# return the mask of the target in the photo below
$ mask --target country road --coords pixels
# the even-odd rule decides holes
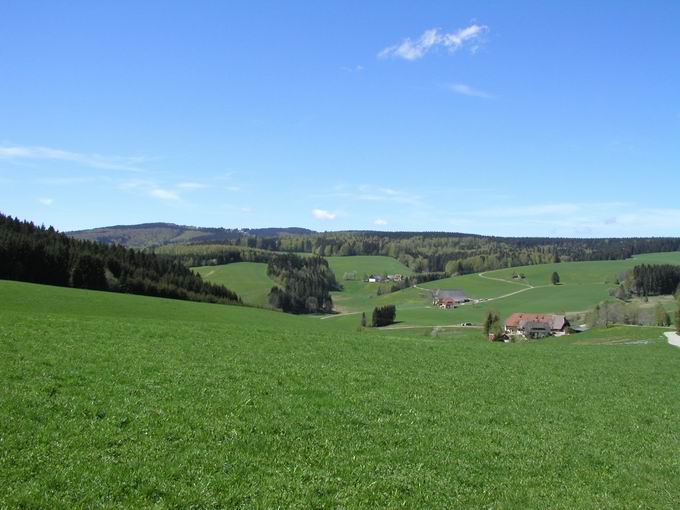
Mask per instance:
[[[663,334],[667,337],[669,344],[670,344],[677,347],[680,347],[680,335],[677,334],[679,333],[673,332],[667,332]]]

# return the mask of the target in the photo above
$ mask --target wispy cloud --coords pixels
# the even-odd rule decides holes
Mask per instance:
[[[57,161],[75,163],[86,167],[109,170],[132,172],[142,172],[145,170],[139,165],[148,159],[144,158],[136,157],[105,156],[97,154],[89,154],[73,152],[59,149],[37,146],[18,146],[0,146],[0,159],[11,160],[19,160],[24,159]]]
[[[197,182],[189,181],[184,181],[186,182],[181,182],[176,185],[177,188],[184,190],[193,190],[205,188],[208,186],[206,184]]]
[[[316,219],[323,220],[335,220],[337,217],[337,213],[331,212],[327,210],[317,208],[312,210],[312,214]]]
[[[388,223],[385,219],[381,218],[376,218],[373,223],[378,226],[384,226],[388,224]]]
[[[40,198],[39,197],[38,202],[42,204],[42,205],[49,206],[53,205],[54,201],[52,198]]]
[[[150,196],[161,200],[168,201],[176,201],[180,200],[178,193],[172,190],[160,188],[154,188],[149,191]]]
[[[442,32],[439,28],[428,29],[415,41],[409,38],[404,39],[401,43],[387,47],[377,54],[379,58],[400,58],[411,61],[420,59],[432,50],[441,47],[447,49],[451,54],[467,44],[472,52],[476,52],[480,44],[485,33],[488,32],[488,27],[484,25],[473,24],[467,27],[459,29],[453,32],[447,33]]]
[[[349,186],[341,185],[335,187],[334,191],[330,193],[322,193],[314,196],[320,198],[327,198],[347,200],[363,202],[388,202],[406,205],[419,206],[423,206],[423,197],[415,193],[408,191],[385,187],[365,185],[358,186]]]
[[[476,97],[488,99],[492,99],[495,97],[493,95],[483,91],[474,88],[468,85],[460,83],[448,85],[449,89],[454,92],[461,95]]]

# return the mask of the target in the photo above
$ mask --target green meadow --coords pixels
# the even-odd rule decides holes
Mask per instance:
[[[408,268],[393,258],[366,256],[344,257],[328,257],[329,264],[344,289],[332,294],[335,308],[341,314],[329,320],[350,329],[359,323],[358,315],[363,312],[370,316],[374,307],[393,303],[397,308],[398,327],[430,326],[452,326],[467,322],[479,325],[489,309],[497,310],[503,318],[517,311],[541,313],[580,313],[590,310],[597,304],[610,298],[608,291],[613,287],[620,274],[638,264],[680,264],[680,252],[639,255],[632,259],[612,261],[574,262],[526,266],[453,277],[429,282],[393,293],[388,292],[392,283],[368,283],[361,280],[364,274],[400,273],[404,275],[413,274]],[[239,263],[222,266],[209,266],[196,269],[208,280],[223,284],[242,295],[246,303],[261,305],[266,304],[266,297],[273,283],[266,275],[266,265],[251,263]],[[439,288],[464,290],[474,301],[452,310],[442,310],[432,306],[432,291]],[[671,313],[677,308],[673,299],[654,298],[652,304],[659,302]],[[560,275],[561,285],[552,285],[549,279],[555,270]],[[356,271],[358,281],[345,281],[343,275]],[[514,273],[524,274],[524,279],[512,279]]]
[[[676,508],[680,506],[679,421],[680,350],[669,346],[658,328],[617,327],[538,342],[503,344],[486,342],[477,331],[355,331],[353,316],[322,320],[245,307],[217,305],[0,281],[0,508],[398,508]]]
[[[239,262],[225,265],[197,267],[192,269],[201,275],[204,279],[215,283],[224,285],[238,294],[245,303],[253,305],[262,306],[267,305],[267,297],[275,282],[268,277],[267,272],[267,264],[263,263],[245,262]]]

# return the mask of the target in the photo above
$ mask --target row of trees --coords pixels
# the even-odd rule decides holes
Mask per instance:
[[[614,324],[622,324],[644,326],[655,326],[666,327],[671,325],[671,318],[669,314],[661,304],[658,304],[654,307],[642,307],[637,303],[614,302],[604,301],[594,307],[592,311],[587,314],[587,322],[590,327],[608,327]],[[679,320],[676,312],[676,314],[676,328]]]
[[[39,227],[32,223],[0,214],[0,278],[61,286],[114,291],[189,300],[225,303],[240,303],[239,297],[227,288],[206,282],[178,261],[118,246],[73,239],[51,228]]]
[[[299,314],[304,313],[331,312],[333,306],[330,291],[341,290],[335,277],[326,260],[320,257],[303,257],[293,254],[276,254],[269,262],[267,268],[267,274],[280,284],[271,289],[268,300],[270,305],[286,312]]]

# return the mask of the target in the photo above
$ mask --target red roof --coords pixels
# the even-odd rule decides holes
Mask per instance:
[[[564,326],[566,321],[564,315],[545,314],[525,313],[514,313],[505,321],[506,327],[516,329],[522,327],[523,324],[527,322],[533,322],[546,323],[550,325],[553,330],[561,330]]]

